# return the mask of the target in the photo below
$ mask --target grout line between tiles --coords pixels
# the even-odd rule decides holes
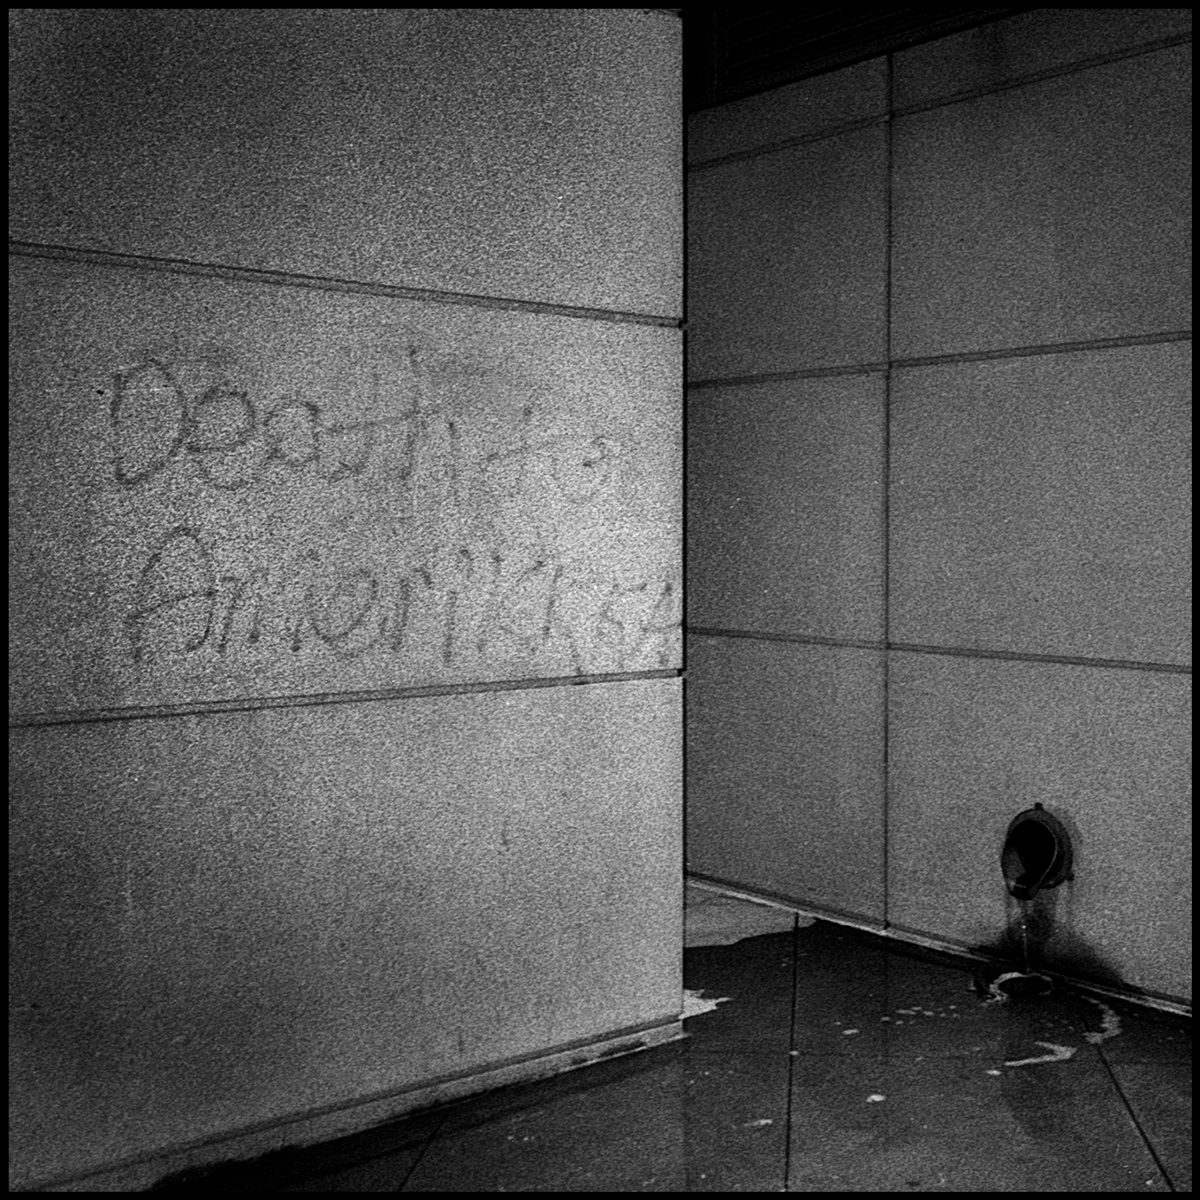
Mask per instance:
[[[225,280],[394,299],[443,304],[626,324],[646,325],[677,330],[682,327],[682,319],[634,312],[457,292],[443,289],[376,283],[270,269],[232,266],[223,264],[16,240],[9,240],[9,254],[16,256],[199,276]]]
[[[773,153],[794,146],[835,137],[867,127],[882,120],[909,117],[1000,94],[1039,83],[1182,45],[1191,45],[1191,32],[1168,35],[1146,42],[1113,50],[1070,63],[1031,72],[981,87],[965,89],[933,99],[895,108],[891,74],[894,52],[887,53],[889,75],[886,113],[827,126],[809,134],[687,163],[689,173],[731,162]],[[807,82],[809,77],[774,84],[746,94],[717,101],[684,113],[686,119],[733,104],[755,99]],[[833,71],[848,69],[855,64],[847,64]]]
[[[688,390],[768,385],[772,383],[868,374],[881,374],[887,371],[1076,353],[1083,353],[1132,347],[1164,345],[1193,340],[1191,329],[1176,329],[1151,333],[1058,342],[1036,343],[1022,346],[918,356],[890,358],[886,361],[871,361],[833,366],[755,373],[738,376],[721,376],[687,380],[685,385]]]
[[[120,720],[153,719],[252,712],[257,710],[401,700],[624,682],[681,677],[680,669],[669,668],[660,670],[492,681],[439,685],[426,685],[357,691],[239,698],[225,701],[198,701],[178,705],[132,706],[124,708],[19,714],[11,715],[9,729],[76,724],[89,724]]]
[[[743,639],[791,644],[826,646],[835,648],[858,649],[1051,664],[1184,675],[1190,677],[1192,670],[1190,665],[1131,660],[1090,658],[1079,656],[1040,654],[1012,651],[827,637],[814,635],[776,633],[702,626],[687,626],[684,631],[691,636]]]
[[[1057,342],[1037,343],[1014,347],[955,352],[934,355],[899,357],[890,364],[895,368],[909,369],[952,364],[980,362],[1071,353],[1084,353],[1110,349],[1171,344],[1192,339],[1192,330],[1176,329],[1146,334],[1137,334]]]
[[[796,1046],[799,963],[799,915],[794,913],[791,943],[792,977],[788,1055],[787,1089],[785,1101],[784,1192],[791,1189],[791,1159],[793,1108],[796,1069],[798,1056],[794,1053]]]
[[[679,506],[679,565],[683,582],[680,601],[679,661],[682,668],[680,689],[679,728],[679,811],[677,829],[678,845],[677,858],[680,874],[685,883],[685,908],[688,846],[688,791],[690,743],[688,664],[688,650],[683,631],[686,623],[690,589],[687,585],[689,510],[687,499],[689,484],[688,406],[685,383],[692,340],[688,324],[691,270],[688,249],[691,232],[686,161],[686,119],[681,124],[682,149],[678,162],[678,183],[681,202],[681,287],[681,311],[684,321],[680,338],[677,386],[680,440],[677,456],[680,473],[678,486]],[[683,33],[683,47],[687,46],[690,33]],[[686,924],[683,937],[686,943]]]
[[[1112,1083],[1120,1102],[1125,1109],[1134,1127],[1170,1191],[1174,1193],[1178,1191],[1170,1174],[1158,1153],[1150,1137],[1143,1126],[1132,1103],[1127,1096],[1113,1067],[1104,1051],[1103,1045],[1097,1045],[1095,1049]]]
[[[884,362],[871,362],[841,366],[819,367],[771,372],[754,373],[743,376],[716,377],[685,380],[685,388],[691,391],[712,388],[758,386],[795,380],[816,379],[873,374],[886,371],[888,364]]]
[[[443,1113],[424,1144],[419,1151],[409,1169],[405,1174],[403,1179],[394,1191],[403,1192],[419,1166],[432,1148],[435,1142],[440,1136],[450,1116],[450,1111],[448,1107]]]
[[[910,105],[893,111],[893,117],[907,117],[984,98],[1129,59],[1151,54],[1180,45],[1190,45],[1192,38],[1191,32],[1162,36],[1152,41],[1100,54],[1075,62],[1015,76],[1003,82],[979,88],[967,89],[933,100]]]
[[[873,650],[885,650],[889,648],[882,640],[844,639],[816,635],[794,634],[780,634],[768,632],[696,625],[698,626],[685,626],[685,632],[691,636],[734,638],[775,642],[820,645],[842,648]]]
[[[890,643],[890,529],[891,403],[892,369],[883,372],[881,472],[881,568],[882,582],[881,619],[884,645]],[[882,665],[882,743],[881,747],[882,799],[881,835],[882,920],[885,930],[889,922],[890,768],[890,728],[889,719],[891,654],[884,653]],[[885,239],[884,262],[884,323],[885,357],[889,364],[893,361],[892,330],[893,177],[894,126],[890,119],[885,130]],[[892,112],[894,83],[894,54],[886,55],[886,91],[888,112]]]
[[[1028,653],[970,648],[889,642],[887,646],[888,651],[1001,660],[1141,671],[1184,675],[1191,676],[1192,666],[1146,661],[1109,659],[1078,656]]]
[[[885,112],[876,115],[805,134],[782,139],[749,149],[733,151],[711,158],[688,163],[686,170],[691,174],[808,145],[877,126],[890,120]]]

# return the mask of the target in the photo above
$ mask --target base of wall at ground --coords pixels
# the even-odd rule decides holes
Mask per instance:
[[[965,964],[995,964],[1006,960],[998,956],[981,952],[957,942],[891,923],[884,925],[853,914],[797,902],[777,893],[755,889],[711,875],[689,872],[686,878],[689,885],[696,885],[724,894],[769,904],[803,915],[861,930],[867,933],[888,938],[954,958]],[[1194,1009],[1188,1000],[1167,994],[1108,984],[1076,975],[1067,970],[1055,970],[1052,964],[1038,964],[1038,972],[1055,981],[1083,991],[1140,1005],[1171,1014],[1191,1017]]]
[[[177,1149],[67,1180],[27,1188],[51,1192],[113,1192],[147,1190],[174,1176],[225,1163],[256,1158],[281,1149],[309,1146],[357,1133],[377,1125],[445,1105],[479,1093],[515,1084],[527,1083],[586,1067],[599,1061],[652,1048],[685,1037],[680,1019],[645,1027],[614,1032],[599,1040],[565,1046],[544,1054],[499,1064],[465,1076],[433,1081],[420,1087],[329,1111],[308,1114],[268,1126],[239,1131],[227,1137]]]

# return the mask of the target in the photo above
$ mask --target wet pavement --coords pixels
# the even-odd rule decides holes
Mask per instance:
[[[850,929],[689,887],[685,982],[688,1039],[535,1084],[512,1087],[332,1143],[209,1174],[184,1191],[1191,1191],[1191,1021],[1062,991],[1024,1001],[977,990],[969,968]]]

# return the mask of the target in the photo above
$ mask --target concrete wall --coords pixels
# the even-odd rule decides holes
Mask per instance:
[[[1010,817],[1039,800],[1072,829],[1078,858],[1075,882],[1043,896],[1047,958],[1064,971],[1176,1000],[1190,998],[1189,237],[1189,10],[1040,10],[693,115],[689,125],[688,578],[688,858],[690,869],[860,922],[965,947],[1000,948],[1014,913],[999,872],[999,852]]]
[[[332,1114],[348,1129],[511,1066],[613,1038],[669,1036],[680,1013],[679,515],[680,221],[677,18],[649,10],[19,10],[13,19],[10,771],[15,1009],[13,1186],[107,1187],[154,1178],[155,1165],[218,1158],[248,1129],[258,1150],[313,1134],[278,1123]]]

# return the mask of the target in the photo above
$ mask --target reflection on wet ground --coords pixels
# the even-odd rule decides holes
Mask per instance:
[[[1191,1023],[1133,1006],[1058,991],[1025,999],[975,987],[971,970],[850,929],[690,887],[685,975],[688,1039],[535,1084],[509,1088],[419,1117],[193,1184],[207,1190],[319,1191],[1190,1191]]]

